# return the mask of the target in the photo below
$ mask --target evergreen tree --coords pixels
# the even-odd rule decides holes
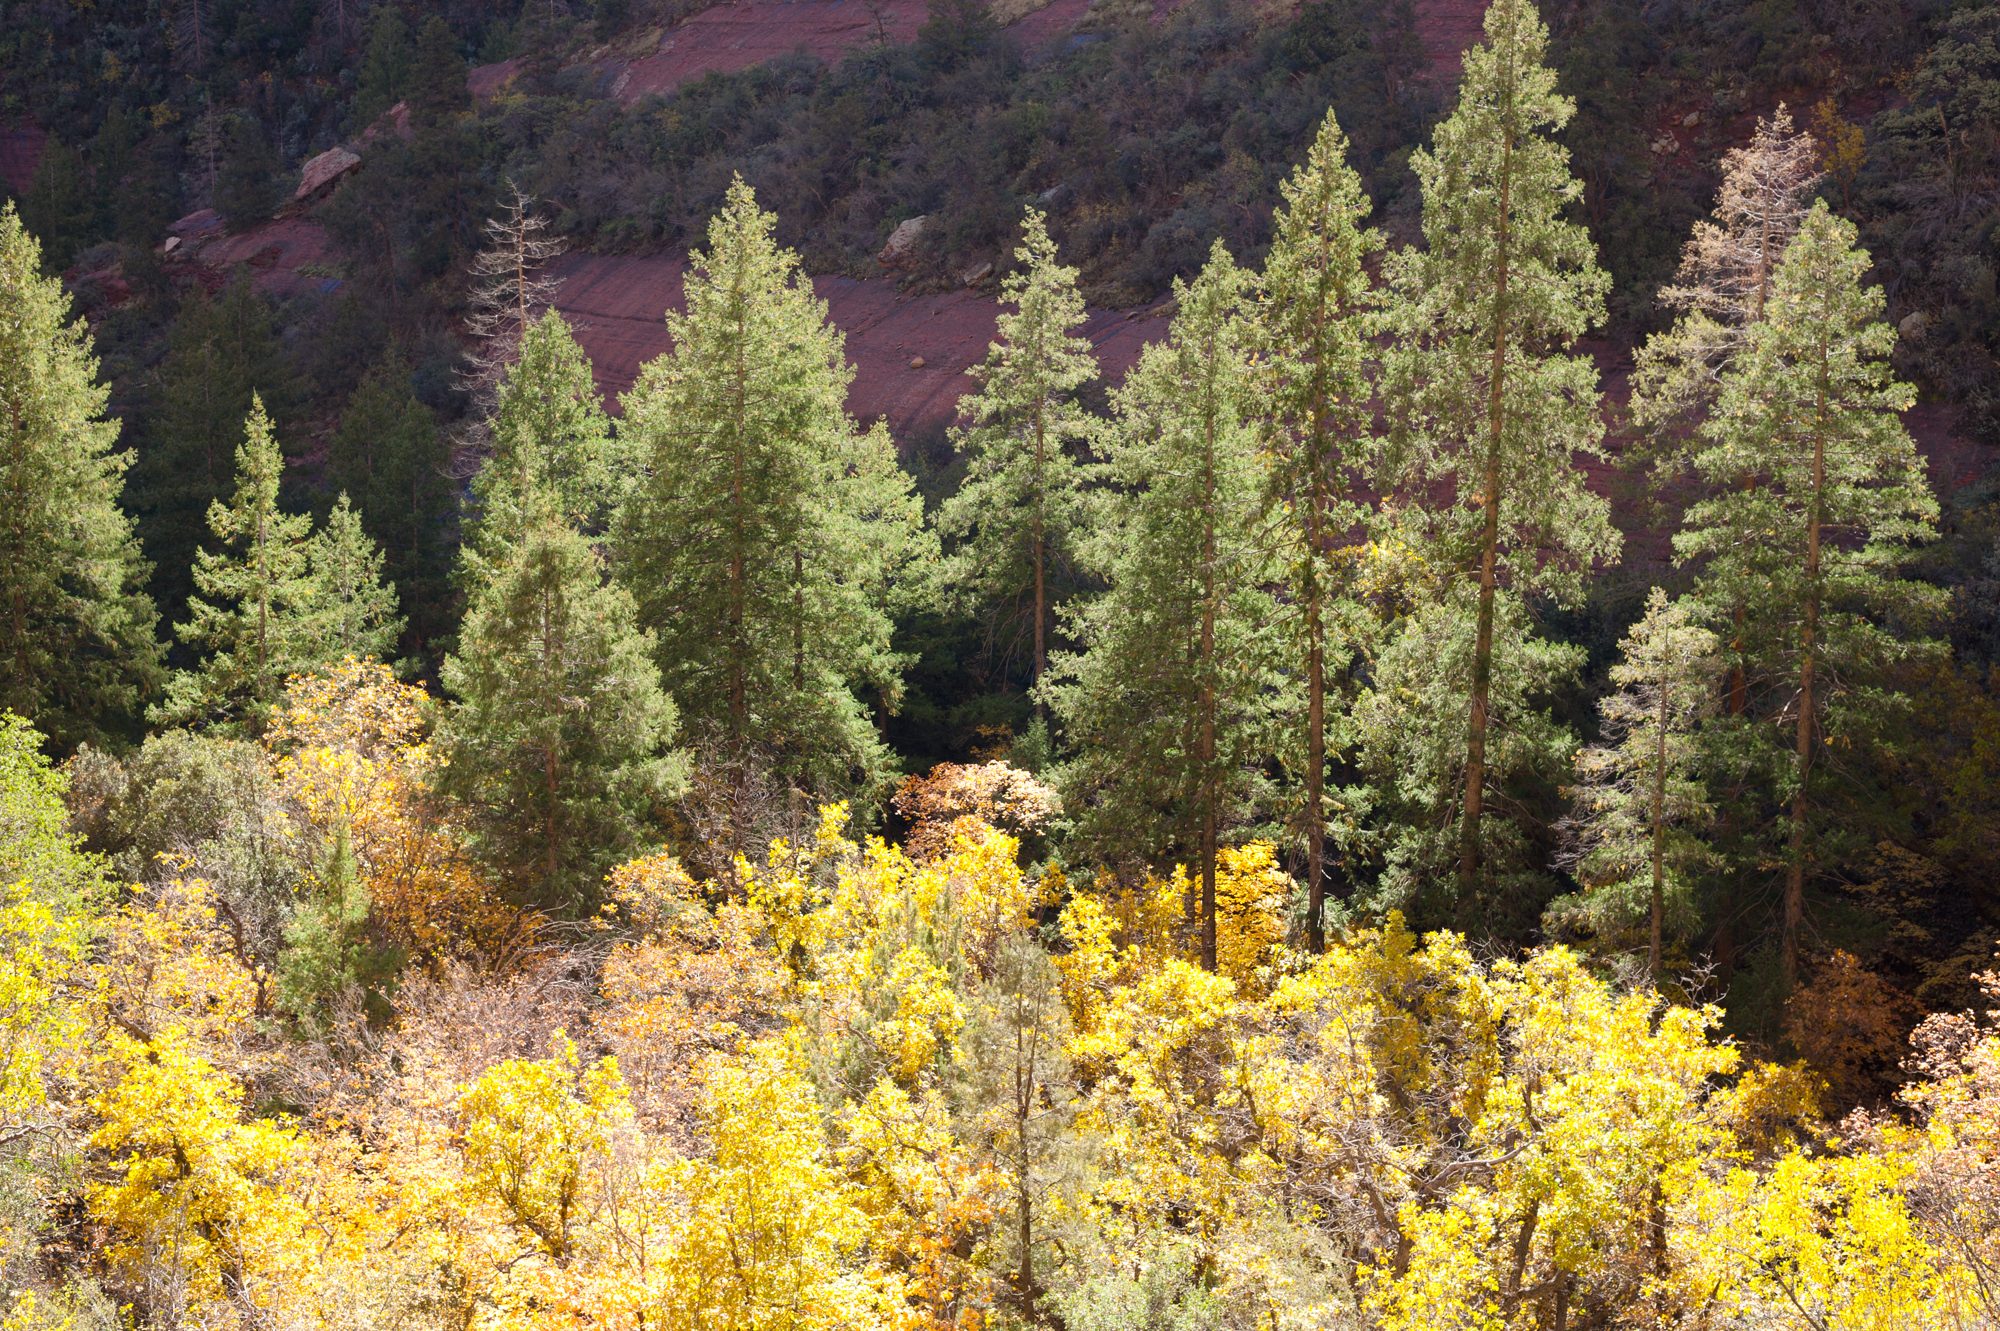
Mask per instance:
[[[686,760],[668,749],[675,732],[675,709],[661,689],[650,635],[637,630],[631,595],[605,580],[600,558],[586,539],[557,520],[550,506],[530,524],[473,595],[455,654],[445,661],[441,679],[454,701],[439,729],[443,790],[458,803],[477,854],[526,902],[582,914],[591,907],[605,871],[640,849],[663,803],[685,788]]]
[[[375,5],[368,40],[357,82],[353,107],[353,123],[358,130],[364,128],[406,96],[410,85],[414,56],[409,28],[400,6],[392,3]]]
[[[1240,315],[1248,280],[1219,242],[1196,282],[1174,287],[1178,310],[1168,341],[1149,347],[1114,397],[1115,418],[1106,436],[1111,477],[1119,490],[1114,516],[1085,552],[1110,585],[1106,594],[1068,616],[1082,651],[1057,657],[1044,688],[1074,754],[1060,775],[1066,803],[1086,842],[1108,853],[1137,847],[1147,855],[1186,854],[1197,863],[1202,962],[1213,970],[1216,956],[1215,864],[1224,832],[1253,820],[1268,801],[1264,766],[1275,745],[1274,724],[1283,700],[1276,669],[1274,564],[1261,537],[1265,487],[1248,330]]]
[[[1422,188],[1425,249],[1399,255],[1393,267],[1399,344],[1390,362],[1398,462],[1433,559],[1475,583],[1474,631],[1458,832],[1459,891],[1469,898],[1483,885],[1482,818],[1487,799],[1496,598],[1503,581],[1522,593],[1575,594],[1582,570],[1617,553],[1619,542],[1603,500],[1588,489],[1578,456],[1603,456],[1595,371],[1587,357],[1564,354],[1602,314],[1608,283],[1584,229],[1566,218],[1582,191],[1555,136],[1575,107],[1555,91],[1555,73],[1543,63],[1548,34],[1529,0],[1495,0],[1486,13],[1484,40],[1467,53],[1458,107],[1435,131],[1434,145],[1412,159]]]
[[[231,230],[241,231],[268,220],[285,197],[281,164],[259,120],[247,111],[233,117],[228,132],[226,148],[216,180],[214,206],[221,212]]]
[[[1780,958],[1787,989],[1796,977],[1805,884],[1826,830],[1821,814],[1837,775],[1820,758],[1830,746],[1850,753],[1866,746],[1903,703],[1884,673],[1889,666],[1929,650],[1931,643],[1897,628],[1918,625],[1941,607],[1941,591],[1897,576],[1914,543],[1933,535],[1938,509],[1913,442],[1898,416],[1914,402],[1914,391],[1894,378],[1888,359],[1897,335],[1883,320],[1883,293],[1865,282],[1869,261],[1850,225],[1820,203],[1810,211],[1775,273],[1767,308],[1725,382],[1694,464],[1712,492],[1692,506],[1674,543],[1678,559],[1700,564],[1695,597],[1719,620],[1742,607],[1751,699],[1741,724],[1723,728],[1748,770],[1768,772],[1780,806],[1786,808]]]
[[[176,673],[153,718],[162,724],[212,724],[226,729],[259,730],[289,675],[311,667],[302,623],[314,598],[309,517],[283,513],[278,502],[283,460],[261,398],[254,395],[237,454],[237,485],[230,503],[214,502],[209,511],[209,526],[221,548],[201,550],[195,561],[188,620],[174,627],[179,640],[202,656],[195,668]]]
[[[300,661],[321,665],[349,657],[390,661],[405,623],[398,612],[396,588],[383,580],[384,554],[364,530],[362,515],[351,506],[346,492],[341,492],[324,525],[312,535],[307,548],[308,592],[300,608],[302,617],[297,648]]]
[[[136,719],[141,701],[157,682],[159,663],[155,606],[143,589],[147,572],[130,519],[118,505],[131,454],[114,451],[119,425],[105,413],[109,389],[99,383],[91,339],[82,319],[73,319],[59,279],[42,277],[39,248],[10,205],[0,205],[0,614],[5,614],[5,667],[0,683],[0,708],[24,716],[61,748],[103,738]]]
[[[1599,702],[1603,741],[1579,755],[1579,875],[1587,891],[1576,912],[1601,936],[1615,936],[1637,918],[1647,922],[1649,972],[1657,979],[1662,973],[1664,937],[1669,910],[1679,922],[1689,919],[1691,877],[1712,859],[1700,834],[1710,810],[1697,727],[1714,709],[1719,641],[1699,620],[1696,606],[1653,589],[1642,618],[1621,642],[1621,660],[1610,670],[1614,690]]]
[[[1098,368],[1088,340],[1077,334],[1087,317],[1075,270],[1059,264],[1041,212],[1029,210],[1015,257],[1021,267],[1003,282],[1002,301],[1015,309],[1000,316],[996,337],[984,362],[970,371],[982,388],[960,407],[967,423],[955,431],[954,442],[968,460],[964,484],[940,509],[936,525],[951,549],[941,580],[964,598],[1018,617],[1025,603],[1031,625],[1033,681],[1039,681],[1047,665],[1046,639],[1054,598],[1050,585],[1069,586],[1077,543],[1087,529],[1085,466],[1078,453],[1091,435],[1092,420],[1077,398],[1097,378]]]
[[[1314,951],[1322,947],[1325,874],[1327,687],[1343,647],[1333,639],[1351,562],[1336,559],[1336,549],[1366,518],[1354,495],[1372,451],[1373,401],[1367,370],[1376,301],[1365,263],[1382,246],[1379,234],[1361,225],[1372,207],[1347,159],[1347,141],[1330,111],[1304,163],[1284,185],[1274,240],[1261,281],[1255,328],[1261,373],[1272,419],[1272,480],[1279,503],[1278,550],[1288,569],[1289,601],[1296,611],[1297,653],[1307,694],[1303,795],[1308,887],[1307,934]]]
[[[415,123],[426,128],[470,106],[466,65],[449,24],[443,16],[434,14],[419,31],[411,61],[407,96]]]
[[[216,300],[197,294],[181,311],[170,334],[168,353],[161,369],[156,410],[149,421],[133,473],[132,496],[145,546],[155,562],[154,594],[162,605],[183,603],[191,591],[190,568],[205,534],[208,507],[230,487],[236,445],[254,393],[262,399],[271,416],[286,420],[292,397],[292,377],[272,328],[269,309],[245,276],[239,276]]]
[[[1383,863],[1368,905],[1374,912],[1402,909],[1418,929],[1444,928],[1516,938],[1537,927],[1551,886],[1547,868],[1558,849],[1546,824],[1557,816],[1559,783],[1569,775],[1576,748],[1573,735],[1548,712],[1548,699],[1574,683],[1585,652],[1535,634],[1529,609],[1511,588],[1500,588],[1494,603],[1494,650],[1489,662],[1491,736],[1485,760],[1492,789],[1506,792],[1509,817],[1490,819],[1483,832],[1481,890],[1470,896],[1457,890],[1459,783],[1465,757],[1465,701],[1474,675],[1478,585],[1447,570],[1432,570],[1391,596],[1390,617],[1365,636],[1368,686],[1356,700],[1351,720],[1365,787],[1355,792],[1355,827],[1348,837],[1350,854],[1379,854]],[[1383,543],[1393,550],[1398,536],[1391,530]],[[1371,581],[1387,571],[1370,568]]]
[[[20,203],[21,221],[41,241],[41,257],[56,271],[66,268],[91,239],[93,233],[90,184],[82,156],[59,136],[51,136],[44,144],[27,192]]]
[[[410,618],[407,650],[418,655],[454,626],[449,582],[450,540],[454,497],[447,475],[448,445],[432,412],[413,394],[408,365],[393,353],[370,369],[349,399],[330,444],[328,466],[331,483],[355,496],[365,529],[383,546],[385,574],[398,590]]]
[[[1654,471],[1655,486],[1685,478],[1699,444],[1699,425],[1714,406],[1723,378],[1747,345],[1751,328],[1762,318],[1778,263],[1803,219],[1820,176],[1812,137],[1796,131],[1782,103],[1770,118],[1760,119],[1750,143],[1723,156],[1723,179],[1711,218],[1697,223],[1684,250],[1677,280],[1661,292],[1661,303],[1680,312],[1672,328],[1648,338],[1635,352],[1632,408],[1635,422],[1652,437],[1653,445],[1640,456]],[[1744,608],[1731,609],[1732,657],[1729,711],[1740,714],[1747,704],[1747,665],[1743,657]],[[1729,484],[1753,484],[1755,478],[1743,475]]]
[[[493,414],[487,426],[491,452],[474,481],[475,514],[468,523],[467,546],[479,563],[512,545],[535,516],[536,505],[553,501],[561,521],[591,534],[603,530],[625,477],[614,457],[610,425],[600,403],[589,362],[560,315],[551,311],[528,323],[515,360],[503,370]]]
[[[1809,135],[1795,130],[1788,111],[1782,103],[1769,118],[1760,118],[1750,143],[1724,154],[1716,204],[1710,217],[1696,224],[1683,252],[1676,280],[1661,291],[1660,302],[1679,314],[1672,328],[1648,338],[1635,352],[1632,411],[1639,426],[1654,432],[1682,433],[1712,406],[1723,375],[1746,345],[1751,327],[1762,317],[1778,263],[1809,208],[1812,194],[1820,179],[1817,145]]]
[[[878,788],[890,763],[859,690],[867,689],[888,709],[898,702],[904,660],[891,648],[891,598],[910,594],[925,553],[920,507],[885,430],[860,431],[843,406],[850,375],[842,340],[791,254],[773,241],[774,220],[739,179],[710,228],[708,249],[691,256],[685,312],[666,316],[674,350],[645,366],[625,403],[624,427],[649,463],[649,474],[623,509],[616,537],[622,577],[638,599],[642,623],[656,634],[662,680],[699,736],[729,765],[767,765],[816,798]]]

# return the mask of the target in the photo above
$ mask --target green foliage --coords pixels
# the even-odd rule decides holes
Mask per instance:
[[[1938,590],[1897,576],[1915,544],[1933,535],[1938,509],[1913,442],[1899,418],[1915,396],[1887,364],[1896,334],[1884,321],[1881,289],[1866,284],[1869,257],[1855,245],[1855,227],[1815,204],[1780,264],[1766,313],[1725,383],[1694,463],[1709,492],[1690,507],[1674,545],[1677,559],[1697,566],[1694,596],[1720,622],[1731,622],[1746,676],[1747,705],[1716,728],[1718,769],[1764,793],[1767,802],[1751,822],[1766,832],[1761,857],[1787,865],[1783,933],[1787,980],[1795,963],[1804,879],[1838,854],[1840,823],[1818,811],[1844,784],[1827,750],[1857,751],[1889,738],[1884,728],[1903,713],[1905,701],[1887,681],[1886,671],[1936,649],[1923,632],[1944,604]],[[1789,827],[1768,814],[1789,805]]]
[[[1067,620],[1082,650],[1058,656],[1043,687],[1072,755],[1057,778],[1083,847],[1096,855],[1158,865],[1177,855],[1192,855],[1207,886],[1205,956],[1213,962],[1213,866],[1220,838],[1256,822],[1272,804],[1267,765],[1293,698],[1280,669],[1273,586],[1280,572],[1261,537],[1266,489],[1244,301],[1249,279],[1219,243],[1197,282],[1176,287],[1178,313],[1167,341],[1150,346],[1114,396],[1114,419],[1104,438],[1116,498],[1084,556],[1109,584],[1106,594],[1072,611]]]
[[[358,76],[352,111],[353,124],[364,127],[407,96],[410,87],[415,53],[407,21],[400,6],[393,3],[378,3],[373,9],[366,48]]]
[[[287,420],[295,398],[292,373],[274,331],[270,309],[245,275],[240,275],[214,300],[198,292],[183,306],[169,334],[167,356],[160,369],[156,407],[147,420],[132,478],[131,495],[145,546],[155,565],[154,594],[160,605],[184,604],[192,588],[190,570],[207,530],[207,509],[231,485],[234,454],[255,394],[278,421]]]
[[[468,108],[471,101],[466,86],[466,65],[450,25],[442,14],[433,14],[419,31],[410,63],[407,95],[414,120],[421,125],[436,122]]]
[[[215,206],[232,230],[244,230],[267,220],[285,196],[281,165],[258,118],[243,111],[231,118],[222,159],[215,183]]]
[[[289,675],[311,667],[316,643],[305,634],[316,596],[310,517],[284,513],[278,503],[283,462],[272,426],[260,398],[254,395],[237,454],[237,485],[231,502],[211,504],[208,525],[221,548],[201,550],[194,566],[195,594],[188,600],[189,620],[175,625],[176,637],[202,657],[196,667],[176,673],[152,715],[155,722],[172,725],[217,725],[232,731],[258,733]]]
[[[985,360],[971,371],[981,390],[960,407],[964,420],[953,443],[968,460],[964,481],[939,509],[936,526],[951,551],[939,575],[956,596],[975,605],[995,628],[1028,617],[1033,678],[1044,670],[1049,612],[1076,583],[1075,552],[1088,527],[1083,451],[1091,438],[1094,423],[1077,398],[1098,376],[1090,342],[1078,334],[1087,316],[1074,269],[1060,265],[1042,213],[1029,210],[1015,258],[1020,267],[1003,282],[1001,300],[1014,309],[1000,316],[995,340]]]
[[[676,730],[676,709],[660,686],[652,636],[636,628],[633,600],[622,587],[605,583],[601,559],[582,536],[548,517],[521,534],[505,558],[473,593],[455,653],[443,665],[442,682],[455,701],[440,726],[437,742],[444,757],[441,786],[460,808],[474,849],[518,898],[555,910],[583,913],[595,902],[605,870],[643,847],[666,802],[686,785],[686,760],[668,749]]]
[[[36,240],[24,230],[11,204],[0,206],[0,617],[4,617],[5,665],[0,671],[0,706],[27,717],[63,748],[120,731],[134,718],[160,674],[154,605],[143,589],[147,570],[120,499],[131,454],[114,452],[119,426],[105,412],[109,389],[98,382],[91,338],[82,321],[69,318],[69,302],[56,279],[42,277]]]
[[[328,481],[354,498],[365,530],[382,546],[385,578],[396,587],[411,628],[404,642],[421,655],[455,623],[448,579],[454,496],[448,476],[448,443],[433,413],[414,395],[409,366],[393,353],[382,358],[363,377],[346,404],[329,445]]]
[[[1387,387],[1394,416],[1392,463],[1416,534],[1433,566],[1473,586],[1473,636],[1460,816],[1459,891],[1471,898],[1488,878],[1483,822],[1498,588],[1574,600],[1591,566],[1616,556],[1620,543],[1604,498],[1590,489],[1578,458],[1604,457],[1594,365],[1569,349],[1601,315],[1609,278],[1597,265],[1589,235],[1568,216],[1582,189],[1556,136],[1574,112],[1544,61],[1547,33],[1530,0],[1498,0],[1486,12],[1484,40],[1467,53],[1458,107],[1412,161],[1422,188],[1424,249],[1400,252],[1391,265],[1397,343],[1387,362]]]
[[[1644,615],[1621,644],[1621,658],[1609,674],[1615,690],[1599,702],[1603,740],[1579,756],[1580,877],[1586,891],[1580,899],[1554,904],[1550,916],[1583,924],[1613,947],[1629,938],[1635,924],[1647,921],[1649,966],[1656,980],[1662,975],[1666,931],[1684,938],[1695,921],[1694,878],[1714,862],[1702,834],[1712,813],[1696,728],[1716,708],[1715,681],[1719,673],[1719,639],[1699,622],[1697,608],[1656,588],[1649,596]]]
[[[364,532],[361,514],[353,508],[343,490],[322,527],[314,533],[306,550],[310,591],[302,607],[298,651],[301,659],[318,666],[350,656],[363,659],[389,660],[403,627],[394,586],[383,580],[384,556],[379,546]]]
[[[491,452],[473,482],[474,517],[466,523],[468,552],[476,566],[511,548],[533,524],[545,515],[540,506],[550,503],[558,520],[591,534],[602,531],[626,480],[614,454],[609,421],[604,414],[588,361],[561,315],[551,311],[538,316],[523,332],[514,362],[505,369],[488,429]]]
[[[1363,226],[1371,207],[1347,158],[1347,140],[1330,112],[1303,164],[1283,186],[1275,239],[1261,277],[1254,319],[1259,385],[1272,419],[1271,483],[1277,518],[1271,533],[1285,576],[1292,639],[1287,650],[1306,691],[1304,755],[1286,755],[1302,769],[1302,832],[1307,842],[1308,936],[1314,948],[1322,941],[1329,678],[1343,673],[1352,655],[1353,611],[1347,595],[1354,558],[1345,541],[1368,520],[1357,494],[1373,463],[1374,392],[1368,371],[1379,303],[1366,266],[1383,245],[1380,234]]]
[[[92,224],[89,181],[84,162],[77,150],[59,137],[51,137],[44,145],[26,196],[21,200],[21,223],[42,241],[44,259],[52,269],[59,270],[68,266],[91,239]]]
[[[686,283],[686,312],[667,314],[673,350],[645,366],[625,403],[624,427],[649,468],[620,517],[615,535],[620,579],[637,599],[641,622],[655,637],[662,681],[683,711],[695,739],[727,762],[766,762],[794,785],[823,796],[881,790],[890,763],[859,690],[885,709],[895,709],[904,660],[892,647],[890,608],[928,572],[921,509],[884,429],[860,430],[843,402],[851,375],[842,341],[791,255],[773,241],[774,220],[739,180],[711,227],[708,249],[693,255]]]

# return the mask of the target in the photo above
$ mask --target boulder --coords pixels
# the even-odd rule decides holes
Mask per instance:
[[[963,284],[969,288],[975,288],[990,278],[994,270],[994,265],[990,262],[984,262],[969,270],[962,275]]]
[[[893,267],[903,265],[911,261],[915,247],[922,235],[928,220],[925,214],[908,219],[898,224],[891,233],[878,256],[878,261],[886,266]]]
[[[300,180],[292,200],[294,205],[306,203],[330,191],[336,183],[361,165],[361,157],[345,148],[336,146],[308,160],[302,167]]]

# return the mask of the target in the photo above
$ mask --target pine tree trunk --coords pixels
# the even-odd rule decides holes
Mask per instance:
[[[1217,969],[1216,858],[1218,851],[1218,791],[1215,770],[1217,748],[1215,632],[1218,588],[1215,500],[1215,442],[1211,417],[1205,461],[1203,546],[1202,550],[1203,596],[1199,651],[1200,692],[1199,787],[1201,794],[1201,955],[1203,967],[1213,973]]]
[[[1809,783],[1814,757],[1815,700],[1817,635],[1821,603],[1820,573],[1827,420],[1826,352],[1822,346],[1820,360],[1822,377],[1813,442],[1812,496],[1808,519],[1806,562],[1806,595],[1801,642],[1800,681],[1795,749],[1795,789],[1791,812],[1791,840],[1782,910],[1781,941],[1782,980],[1786,993],[1793,991],[1797,977],[1809,820]]]
[[[1046,591],[1046,535],[1044,506],[1047,478],[1045,410],[1038,404],[1035,425],[1035,494],[1032,524],[1032,552],[1034,587],[1033,682],[1038,685],[1046,668],[1045,622],[1047,614]],[[1044,705],[1038,694],[1033,706],[1035,715],[1039,720],[1045,716]]]
[[[1669,711],[1669,690],[1662,682],[1657,729],[1656,766],[1652,796],[1652,841],[1651,854],[1652,890],[1649,950],[1649,969],[1656,984],[1661,971],[1664,900],[1664,853],[1667,734]]]
[[[1461,898],[1468,902],[1477,889],[1481,872],[1480,824],[1486,775],[1486,743],[1489,718],[1493,618],[1497,576],[1501,456],[1505,424],[1505,376],[1507,347],[1513,129],[1509,125],[1502,143],[1497,222],[1493,341],[1488,390],[1488,443],[1482,490],[1482,530],[1479,583],[1459,867]]]
[[[1308,898],[1307,931],[1309,948],[1314,954],[1324,951],[1324,851],[1325,687],[1320,596],[1316,577],[1309,572],[1307,584],[1308,674],[1308,747],[1306,781],[1306,818]],[[1316,560],[1317,545],[1308,557]]]

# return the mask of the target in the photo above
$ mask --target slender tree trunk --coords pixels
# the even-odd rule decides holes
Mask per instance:
[[[1033,1323],[1036,1292],[1032,1264],[1032,1190],[1029,1124],[1033,1109],[1035,1042],[1023,1032],[1017,996],[1015,1087],[1015,1105],[1017,1152],[1017,1237],[1020,1249],[1016,1283],[1024,1314],[1029,1322]]]
[[[1306,818],[1308,898],[1307,921],[1308,946],[1314,954],[1324,951],[1324,863],[1325,675],[1321,599],[1315,572],[1307,572],[1306,607],[1308,642],[1308,747],[1306,781]],[[1307,559],[1316,562],[1318,550],[1316,534]]]
[[[1046,668],[1046,526],[1045,507],[1047,475],[1046,405],[1038,402],[1035,423],[1035,491],[1032,521],[1032,550],[1034,589],[1033,682],[1038,685]],[[1038,695],[1033,708],[1038,719],[1045,715],[1044,706]]]
[[[794,578],[794,654],[793,687],[802,691],[804,687],[804,663],[805,655],[804,632],[803,561],[802,552],[795,548],[793,552]]]
[[[1817,633],[1821,606],[1820,574],[1827,419],[1826,351],[1820,348],[1821,382],[1813,442],[1812,495],[1808,518],[1806,562],[1806,593],[1801,641],[1800,680],[1795,748],[1795,788],[1791,812],[1791,840],[1782,910],[1781,941],[1782,979],[1787,993],[1796,986],[1809,824],[1809,783],[1815,751]]]
[[[1660,702],[1657,729],[1656,765],[1652,798],[1652,842],[1651,853],[1652,889],[1649,952],[1649,967],[1656,984],[1661,971],[1664,900],[1664,853],[1667,734],[1670,692],[1663,682],[1660,691]]]
[[[1217,969],[1216,869],[1219,793],[1215,770],[1217,751],[1216,645],[1215,640],[1218,587],[1216,518],[1214,513],[1216,444],[1212,410],[1205,456],[1203,545],[1202,550],[1203,597],[1198,666],[1200,672],[1198,761],[1200,766],[1201,816],[1201,957],[1203,967],[1212,972]]]
[[[1497,226],[1493,340],[1488,391],[1488,439],[1481,498],[1483,512],[1478,598],[1459,865],[1461,898],[1469,902],[1477,889],[1481,873],[1481,822],[1486,771],[1486,743],[1489,720],[1492,645],[1501,495],[1501,456],[1506,418],[1504,397],[1508,327],[1512,130],[1510,124],[1503,139]]]

